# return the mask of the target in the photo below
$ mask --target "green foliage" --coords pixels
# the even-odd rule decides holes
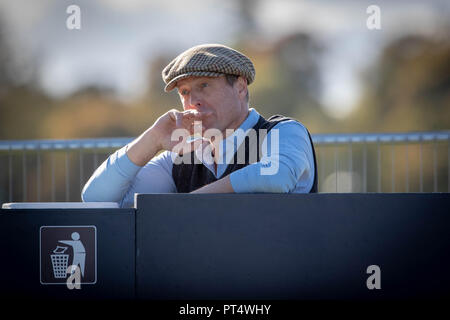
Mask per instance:
[[[437,39],[409,36],[394,41],[386,47],[378,59],[363,77],[364,93],[354,113],[344,120],[339,120],[329,117],[320,105],[319,98],[321,90],[318,57],[323,50],[310,35],[299,33],[280,40],[271,47],[263,49],[241,43],[237,47],[253,59],[257,72],[255,82],[249,86],[250,96],[250,105],[266,116],[278,113],[299,118],[313,133],[328,132],[407,131],[448,129],[450,124],[450,42],[447,38]],[[151,125],[161,114],[171,108],[182,108],[176,93],[164,93],[160,72],[176,53],[170,52],[150,60],[148,70],[149,86],[145,95],[132,101],[123,102],[112,92],[99,88],[85,88],[63,99],[51,98],[34,84],[19,85],[3,71],[0,85],[0,139],[52,139],[123,136],[136,136]],[[5,42],[0,37],[0,70],[6,70],[12,66]]]
[[[364,94],[355,113],[345,121],[348,127],[356,131],[411,131],[444,130],[450,128],[450,42],[449,38],[439,39],[434,39],[415,36],[409,36],[396,40],[386,47],[379,59],[367,73],[366,77]]]

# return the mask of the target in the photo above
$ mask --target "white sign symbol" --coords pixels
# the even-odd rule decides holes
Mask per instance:
[[[62,285],[69,281],[84,284],[95,284],[97,280],[97,242],[96,235],[97,231],[95,226],[41,226],[39,239],[40,261],[40,281],[42,285],[53,284],[58,284]]]
[[[55,250],[53,250],[53,254],[50,254],[51,259],[52,263],[54,278],[58,279],[65,278],[66,278],[66,270],[67,268],[69,255],[64,253],[68,247],[63,247],[57,246]]]
[[[72,240],[59,240],[58,242],[66,244],[72,247],[73,249],[73,259],[71,264],[72,270],[71,268],[71,273],[72,275],[75,271],[76,267],[79,265],[82,277],[84,277],[85,265],[86,251],[84,246],[80,239],[80,236],[78,232],[73,232],[71,235]],[[67,269],[67,260],[66,262],[66,266],[65,266]],[[65,269],[64,272],[66,271]]]

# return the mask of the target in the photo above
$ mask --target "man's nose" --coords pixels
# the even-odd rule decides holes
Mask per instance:
[[[202,105],[201,98],[198,94],[192,93],[191,94],[187,100],[186,103],[185,109],[187,110],[191,109],[198,110],[201,106]]]

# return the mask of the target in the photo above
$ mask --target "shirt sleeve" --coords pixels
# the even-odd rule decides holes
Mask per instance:
[[[144,166],[142,167],[135,165],[128,157],[126,153],[127,145],[114,153],[105,160],[94,173],[84,187],[82,193],[82,200],[85,202],[116,202],[120,204],[120,207],[132,207],[134,203],[134,193],[171,193],[176,192],[176,187],[172,177],[172,168],[173,164],[170,152],[166,151],[155,157]]]
[[[296,192],[296,185],[304,183],[303,192],[309,192],[313,182],[314,176],[314,162],[312,152],[312,148],[306,128],[300,123],[296,121],[286,121],[278,124],[271,130],[268,133],[263,143],[267,145],[267,152],[264,152],[263,146],[263,154],[260,161],[247,166],[230,174],[230,182],[235,192],[240,193],[264,192],[269,193],[281,193]]]

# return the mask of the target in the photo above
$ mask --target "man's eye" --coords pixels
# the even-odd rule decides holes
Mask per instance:
[[[210,85],[207,83],[202,83],[201,86],[203,88],[207,87]]]
[[[185,95],[189,92],[186,90],[182,90],[181,93],[181,95]]]

